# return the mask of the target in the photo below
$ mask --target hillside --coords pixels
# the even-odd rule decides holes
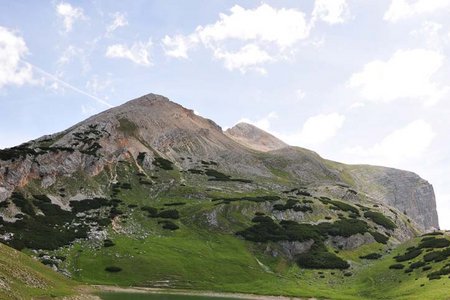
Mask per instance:
[[[49,296],[62,298],[75,293],[76,284],[70,281],[61,275],[24,254],[14,250],[0,243],[0,299],[8,300],[9,299],[29,299],[32,297]]]
[[[46,136],[0,152],[0,238],[6,244],[35,256],[52,267],[80,282],[112,285],[180,288],[348,299],[357,299],[362,296],[383,298],[369,288],[370,269],[378,263],[370,263],[359,257],[373,253],[382,255],[381,261],[385,263],[401,244],[438,227],[433,187],[414,173],[382,167],[343,164],[327,160],[306,149],[288,146],[274,137],[248,124],[241,124],[225,132],[216,124],[161,96],[149,94],[94,116],[62,132]]]

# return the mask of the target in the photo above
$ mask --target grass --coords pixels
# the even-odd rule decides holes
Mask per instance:
[[[445,261],[432,261],[422,266],[418,262],[424,259],[425,252],[404,262],[405,267],[402,271],[388,268],[397,262],[393,257],[406,254],[409,247],[417,247],[425,237],[401,246],[390,253],[387,249],[392,246],[387,237],[373,230],[373,223],[359,216],[359,208],[338,200],[324,205],[312,197],[306,199],[312,210],[307,213],[296,212],[295,208],[303,206],[305,197],[294,192],[281,193],[301,184],[270,188],[257,181],[247,185],[232,181],[222,182],[208,181],[208,176],[159,167],[144,174],[131,162],[122,162],[117,167],[92,178],[79,177],[79,181],[65,177],[64,193],[73,194],[83,189],[103,191],[106,201],[71,204],[75,212],[99,209],[114,212],[114,231],[109,223],[105,225],[106,240],[94,241],[79,240],[58,250],[39,252],[68,257],[59,264],[71,273],[79,282],[124,286],[144,286],[153,287],[169,282],[169,287],[176,288],[337,299],[380,299],[420,295],[424,299],[441,299],[449,290],[443,286],[444,278],[429,281],[426,275],[436,272],[446,273]],[[372,243],[353,249],[339,250],[327,240],[329,236],[349,237],[357,233],[363,234],[369,232],[377,240],[388,244]],[[288,259],[283,253],[279,241],[306,241],[310,239],[317,242],[311,252]],[[261,232],[273,237],[250,241],[235,235],[238,231],[250,230],[259,239]],[[48,205],[46,198],[41,196],[44,192],[37,183],[32,194],[36,195],[41,207]],[[120,182],[105,188],[105,183],[115,175]],[[140,184],[142,178],[153,181],[152,185]],[[310,187],[303,191],[316,195],[317,191]],[[273,212],[273,206],[281,203],[281,210]],[[331,270],[332,267],[349,268],[344,270]],[[292,221],[299,215],[302,221]],[[35,202],[31,202],[31,207],[34,213]],[[445,247],[431,251],[443,251]],[[339,210],[330,210],[331,205]],[[331,220],[324,224],[325,217]],[[303,263],[295,263],[302,258]],[[430,270],[422,270],[430,265]],[[30,203],[24,202],[24,207]],[[328,269],[316,270],[323,267]]]
[[[55,272],[51,269],[32,259],[26,255],[4,245],[0,243],[0,285],[3,285],[0,289],[0,299],[8,300],[17,299],[26,299],[37,298],[51,295],[52,298],[61,297],[74,294],[77,284],[67,279],[63,276]]]

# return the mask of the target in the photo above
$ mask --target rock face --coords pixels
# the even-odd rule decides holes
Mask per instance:
[[[438,218],[436,208],[434,191],[432,185],[414,173],[390,168],[370,166],[351,166],[350,173],[356,185],[357,189],[371,195],[371,196],[396,208],[414,220],[420,226],[422,230],[429,231],[439,229]]]
[[[265,181],[271,187],[283,188],[282,183],[292,188],[301,185],[308,185],[318,190],[336,191],[343,200],[354,202],[370,200],[376,203],[383,203],[405,213],[417,224],[420,231],[431,230],[438,227],[438,222],[433,187],[414,173],[389,168],[368,166],[350,166],[325,160],[312,151],[288,145],[271,135],[251,125],[241,123],[225,132],[214,122],[199,116],[162,96],[149,94],[94,116],[62,132],[40,138],[10,149],[0,150],[0,202],[4,201],[18,188],[27,188],[31,183],[44,189],[57,185],[59,181],[80,176],[80,180],[106,173],[110,182],[116,181],[115,166],[122,161],[131,161],[143,170],[154,168],[154,160],[158,158],[170,160],[180,170],[188,170],[199,164],[214,160],[220,167],[220,171],[236,178],[246,177],[258,182]],[[82,191],[91,195],[102,195],[102,188],[98,186],[96,191]],[[67,200],[52,198],[55,203],[60,202],[62,206],[67,205]],[[7,211],[0,212],[0,216],[11,218]],[[364,195],[364,200],[355,194]],[[78,195],[70,195],[72,200]],[[8,212],[12,214],[14,206]]]
[[[234,140],[243,145],[247,147],[255,150],[264,152],[281,149],[281,148],[288,147],[288,145],[274,136],[250,124],[244,123],[238,123],[233,127],[225,131],[225,134]]]

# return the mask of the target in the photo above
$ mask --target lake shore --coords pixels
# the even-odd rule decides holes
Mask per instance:
[[[120,292],[131,293],[166,294],[177,295],[196,296],[200,296],[230,298],[237,299],[260,300],[316,300],[316,298],[303,298],[283,296],[255,295],[257,294],[230,293],[223,292],[201,291],[174,289],[153,288],[141,287],[123,287],[100,285],[94,285],[95,288],[102,292]]]

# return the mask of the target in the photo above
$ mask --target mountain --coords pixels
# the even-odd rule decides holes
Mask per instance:
[[[228,129],[224,132],[227,136],[246,147],[259,151],[266,152],[283,148],[288,146],[287,144],[270,134],[250,124],[240,122],[233,127]]]
[[[348,287],[353,280],[362,280],[370,267],[360,256],[374,253],[390,260],[389,252],[412,239],[439,228],[432,185],[413,173],[389,168],[363,165],[348,165],[324,159],[310,150],[289,146],[275,137],[249,124],[239,124],[225,132],[215,123],[159,95],[149,94],[91,117],[64,131],[36,139],[12,148],[0,150],[0,240],[17,249],[31,253],[71,278],[85,283],[131,285],[293,295],[349,299],[355,295],[353,287],[337,293],[331,283],[336,282]],[[317,269],[327,270],[325,281],[317,279],[325,275],[317,273]],[[310,286],[298,288],[298,280]]]

